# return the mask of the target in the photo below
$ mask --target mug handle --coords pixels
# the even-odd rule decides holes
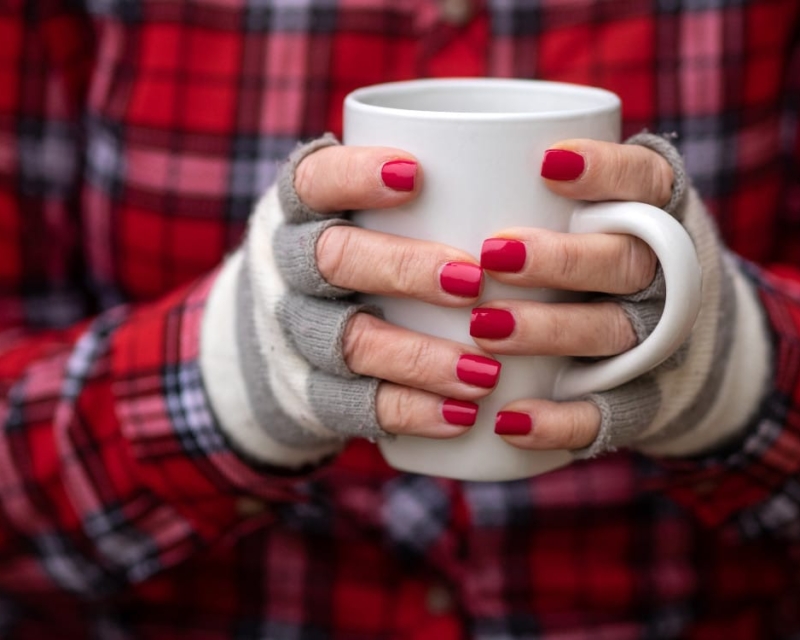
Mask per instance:
[[[662,316],[652,333],[638,345],[622,354],[589,364],[573,360],[559,373],[554,384],[553,397],[557,400],[573,399],[588,393],[604,391],[626,383],[660,364],[676,351],[688,336],[700,311],[702,271],[693,242],[681,224],[664,210],[643,203],[629,202],[606,202],[580,206],[570,219],[569,231],[576,233],[624,233],[640,238],[650,246],[658,258],[665,278],[666,296]]]

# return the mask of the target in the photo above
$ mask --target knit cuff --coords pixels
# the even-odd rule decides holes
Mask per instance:
[[[344,378],[358,378],[347,366],[343,352],[344,334],[351,319],[358,313],[366,313],[382,318],[383,314],[379,308],[373,305],[349,303],[321,299],[290,293],[277,303],[276,311],[277,317],[289,340],[297,350],[311,365],[320,370]]]
[[[627,384],[607,392],[587,395],[582,399],[596,404],[601,416],[600,429],[597,438],[587,447],[572,452],[577,459],[591,458],[601,454],[613,451],[619,447],[631,445],[653,420],[661,403],[661,395],[658,386],[650,376],[644,376]]]
[[[297,167],[307,156],[323,148],[341,144],[332,133],[326,133],[321,137],[306,143],[298,145],[280,169],[278,179],[278,195],[280,204],[288,223],[299,224],[306,222],[322,220],[328,217],[313,210],[300,200],[295,188],[295,175]]]
[[[662,208],[668,213],[682,222],[687,189],[687,177],[683,160],[675,146],[671,143],[667,137],[644,132],[628,138],[624,144],[635,144],[651,149],[663,157],[670,165],[673,171],[673,181],[670,201]]]
[[[330,284],[319,271],[316,254],[316,246],[322,234],[332,226],[352,226],[351,222],[341,218],[327,218],[323,220],[308,222],[301,224],[282,224],[275,230],[272,242],[275,261],[280,272],[289,287],[298,293],[325,298],[342,298],[352,295],[353,291]]]

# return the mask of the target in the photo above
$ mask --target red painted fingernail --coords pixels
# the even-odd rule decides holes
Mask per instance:
[[[442,417],[450,424],[461,426],[473,426],[476,420],[478,410],[478,406],[475,402],[462,401],[451,399],[446,399],[442,404]]]
[[[498,361],[485,357],[474,355],[462,355],[459,359],[457,364],[456,373],[458,379],[465,383],[484,388],[491,388],[495,386],[500,373],[501,365]]]
[[[524,267],[526,259],[526,248],[524,243],[516,240],[500,238],[490,238],[483,242],[481,253],[481,267],[485,269],[502,272],[518,272]]]
[[[533,427],[532,419],[530,415],[525,413],[509,411],[501,411],[497,413],[495,423],[495,433],[499,435],[526,435],[530,433]]]
[[[541,169],[541,173],[542,177],[553,180],[564,181],[574,180],[581,176],[585,168],[585,160],[583,156],[573,151],[560,149],[550,149],[545,151]]]
[[[385,163],[381,169],[381,177],[384,184],[391,189],[398,191],[412,191],[414,187],[417,169],[417,163],[412,161],[404,160],[394,160]]]
[[[439,275],[441,288],[451,294],[462,297],[477,297],[480,293],[482,277],[482,269],[477,265],[469,263],[457,262],[450,262],[443,266]]]
[[[475,338],[501,339],[509,336],[514,331],[515,325],[515,320],[512,313],[504,309],[488,308],[474,308],[471,313],[470,330],[470,335]]]

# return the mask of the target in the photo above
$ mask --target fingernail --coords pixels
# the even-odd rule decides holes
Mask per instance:
[[[542,177],[553,180],[564,181],[574,180],[581,176],[585,168],[585,161],[583,156],[573,151],[560,149],[550,149],[545,151],[541,169],[541,173]]]
[[[530,415],[526,413],[507,411],[501,411],[497,413],[495,423],[495,433],[499,435],[526,435],[530,433],[533,427],[532,419]]]
[[[501,339],[510,336],[515,327],[515,320],[512,313],[504,309],[488,308],[484,307],[472,309],[470,325],[470,335],[475,338]]]
[[[481,267],[485,269],[502,272],[518,272],[523,268],[526,260],[526,248],[523,242],[515,240],[500,238],[490,238],[483,242],[481,253]]]
[[[417,169],[417,163],[412,161],[404,160],[394,160],[384,163],[381,169],[381,177],[384,184],[391,189],[398,191],[413,191]]]
[[[442,415],[446,422],[454,425],[463,426],[473,426],[475,423],[479,406],[476,403],[451,399],[446,399],[442,404]]]
[[[458,379],[465,383],[484,388],[491,388],[495,386],[500,373],[501,365],[498,361],[485,357],[474,355],[462,355],[459,359],[457,365],[456,372]]]
[[[454,295],[462,297],[477,297],[480,292],[482,276],[482,269],[477,265],[469,263],[457,262],[451,262],[445,264],[442,268],[440,274],[440,286],[447,292]]]

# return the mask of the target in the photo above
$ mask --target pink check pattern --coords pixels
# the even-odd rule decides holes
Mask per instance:
[[[434,0],[76,0],[10,0],[0,5],[0,440],[0,635],[10,638],[148,638],[411,639],[548,640],[667,638],[744,640],[800,637],[800,215],[800,5],[792,0],[625,0],[475,0],[466,24],[447,23]],[[339,128],[343,95],[360,85],[444,74],[533,77],[602,85],[622,95],[626,135],[643,130],[675,132],[690,174],[716,216],[725,240],[743,259],[767,310],[775,350],[774,387],[744,438],[712,456],[668,464],[622,452],[530,480],[510,483],[462,483],[394,473],[367,442],[357,441],[325,469],[295,478],[258,466],[234,452],[219,430],[200,381],[197,362],[199,320],[217,264],[239,241],[254,201],[274,180],[276,166],[299,141]]]

